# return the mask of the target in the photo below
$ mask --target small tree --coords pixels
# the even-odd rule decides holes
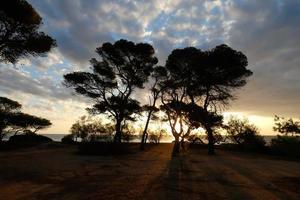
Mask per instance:
[[[71,126],[70,131],[71,135],[73,135],[75,139],[76,142],[79,137],[81,140],[85,140],[88,136],[89,130],[88,131],[87,121],[87,117],[85,116],[83,116]]]
[[[42,55],[47,52],[51,50],[52,47],[56,46],[55,40],[50,37],[43,32],[37,31],[42,23],[42,19],[36,11],[27,1],[23,0],[10,0],[1,2],[0,15],[0,62],[6,62],[15,63],[19,58],[24,57],[31,55],[35,56]]]
[[[167,131],[165,129],[161,129],[159,130],[151,130],[149,133],[149,137],[148,139],[150,143],[156,143],[156,144],[160,143],[160,142],[164,135],[165,136],[167,135]]]
[[[248,132],[249,133],[251,132],[255,134],[258,133],[258,129],[254,124],[250,124],[248,119],[247,118],[241,119],[239,119],[233,116],[230,116],[230,118],[224,128],[226,130],[228,138],[233,142],[237,144],[242,144],[245,140],[245,135],[246,137]]]
[[[287,136],[287,135],[291,134],[293,136],[299,134],[300,134],[300,121],[294,121],[292,118],[288,119],[283,118],[285,117],[280,117],[276,115],[275,116],[274,120],[275,122],[275,126],[273,128],[274,131],[278,131],[278,132]]]
[[[253,124],[249,123],[248,119],[245,118],[241,120],[235,117],[231,116],[227,124],[223,126],[227,133],[228,138],[234,143],[244,148],[252,148],[252,150],[261,150],[265,147],[265,142],[262,136],[259,135],[259,132],[257,127]]]
[[[72,135],[76,142],[79,137],[82,141],[111,141],[113,132],[114,132],[114,128],[112,124],[110,122],[106,123],[105,123],[101,120],[96,120],[89,118],[85,116],[83,116],[71,126],[70,131],[70,135]]]
[[[134,120],[132,114],[140,112],[140,106],[138,101],[132,98],[133,93],[135,89],[143,88],[144,84],[148,79],[153,69],[153,67],[158,61],[156,57],[154,57],[154,49],[151,45],[144,43],[135,44],[132,42],[124,40],[119,40],[113,44],[109,43],[105,43],[100,47],[95,50],[101,58],[100,62],[93,57],[90,61],[92,68],[92,72],[75,72],[64,75],[65,83],[66,86],[74,88],[77,93],[93,100],[95,104],[93,106],[89,111],[93,114],[105,114],[114,120],[115,124],[115,129],[114,142],[121,142],[122,134],[122,123],[126,120]]]
[[[144,150],[143,149],[148,137],[148,133],[147,131],[151,118],[153,118],[152,114],[158,112],[159,110],[156,106],[157,101],[159,98],[159,96],[161,93],[162,88],[160,87],[159,86],[163,80],[165,80],[167,76],[167,72],[165,68],[161,66],[156,66],[158,67],[155,67],[152,74],[151,73],[151,77],[153,81],[152,85],[150,89],[149,101],[149,105],[146,105],[143,107],[146,112],[147,110],[147,117],[144,129],[142,135],[141,140],[141,144],[140,149]]]

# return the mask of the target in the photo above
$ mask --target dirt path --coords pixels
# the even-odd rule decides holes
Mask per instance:
[[[175,158],[171,157],[172,144],[165,144],[154,147],[147,151],[124,156],[81,156],[74,154],[75,149],[71,147],[48,149],[35,149],[12,152],[0,152],[0,200],[25,200],[34,199],[38,200],[81,199],[198,199],[295,199],[300,199],[300,163],[296,162],[271,159],[265,156],[218,151],[218,155],[212,157],[207,155],[205,150],[194,149]]]

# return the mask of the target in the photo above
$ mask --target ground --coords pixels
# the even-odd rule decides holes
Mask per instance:
[[[149,199],[153,200],[160,199],[252,199],[300,199],[300,162],[280,160],[266,156],[224,151],[218,150],[216,156],[208,156],[205,149],[192,149],[178,157],[171,158],[172,144],[162,144],[153,147],[149,150],[128,155],[116,156],[84,156],[75,154],[76,149],[72,146],[54,147],[44,147],[19,150],[7,152],[0,152],[0,200],[29,200],[33,199],[40,200],[65,199],[69,200],[84,199]]]

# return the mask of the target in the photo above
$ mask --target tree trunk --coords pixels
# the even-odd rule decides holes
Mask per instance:
[[[4,129],[0,129],[0,143],[2,143],[4,137],[3,130]]]
[[[184,151],[185,149],[184,138],[183,136],[180,142],[181,149]]]
[[[151,116],[152,112],[150,111],[149,111],[145,126],[142,137],[141,142],[140,149],[143,150],[144,150],[146,141],[147,141],[147,131]]]
[[[116,120],[115,131],[116,131],[115,134],[114,139],[114,143],[121,143],[121,138],[122,134],[121,131],[121,120],[119,119]]]
[[[180,150],[180,143],[179,138],[177,135],[175,138],[175,141],[173,149],[172,156],[175,156],[179,154]]]
[[[208,144],[208,153],[209,155],[213,155],[215,154],[214,145],[214,138],[212,129],[210,128],[211,127],[207,128]]]

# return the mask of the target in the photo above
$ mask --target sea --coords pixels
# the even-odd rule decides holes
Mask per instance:
[[[50,138],[54,141],[60,142],[61,140],[66,134],[40,134]],[[173,136],[167,135],[169,136],[165,136],[161,139],[161,143],[170,143],[174,140]],[[263,136],[267,144],[270,144],[272,139],[276,138],[276,135],[266,135],[264,136]],[[140,138],[139,137],[137,137],[135,138],[130,142],[140,142]]]

